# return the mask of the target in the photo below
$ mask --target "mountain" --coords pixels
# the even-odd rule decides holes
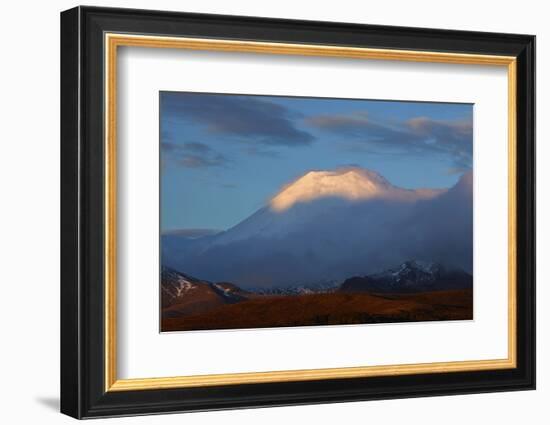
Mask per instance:
[[[433,197],[441,191],[424,189],[416,190],[410,190],[402,189],[392,185],[381,175],[373,171],[356,167],[349,167],[334,171],[313,171],[309,172],[291,184],[285,187],[269,202],[272,209],[279,212],[287,210],[296,204],[313,201],[320,198],[333,197],[341,198],[353,201],[372,199],[385,199],[414,200]]]
[[[466,289],[472,288],[472,276],[460,269],[446,267],[438,263],[424,262],[410,260],[401,264],[399,267],[390,269],[383,272],[361,277],[355,277],[345,280],[338,290],[341,292],[367,292],[390,293],[405,293],[443,290]]]
[[[230,283],[213,283],[195,278],[167,267],[162,267],[161,274],[161,302],[163,310],[163,316],[170,317],[197,312],[227,304],[239,302],[246,298],[245,291]]]
[[[340,281],[352,276],[365,276],[401,263],[410,258],[441,263],[468,271],[472,271],[472,185],[471,174],[465,174],[453,187],[444,190],[434,189],[408,190],[393,185],[376,172],[356,167],[329,171],[312,171],[286,186],[263,207],[234,227],[220,233],[191,238],[174,233],[162,237],[162,264],[213,281],[232,281],[244,288],[283,288]]]
[[[332,218],[337,220],[336,214],[343,208],[358,207],[367,203],[381,206],[392,203],[411,204],[419,200],[430,199],[444,192],[444,190],[432,189],[407,190],[391,185],[384,177],[373,171],[355,167],[332,171],[311,171],[285,187],[269,201],[268,205],[259,210],[251,216],[227,231],[219,234],[214,240],[213,245],[221,245],[251,238],[261,238],[281,237],[298,231],[314,219],[323,219]]]

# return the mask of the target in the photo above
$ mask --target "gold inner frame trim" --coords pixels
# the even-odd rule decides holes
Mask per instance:
[[[332,46],[191,38],[106,33],[104,41],[105,51],[105,188],[105,330],[105,391],[125,391],[246,384],[366,377],[490,370],[515,368],[517,364],[516,341],[517,324],[516,319],[516,260],[517,256],[516,207],[516,92],[517,78],[515,57],[472,54]],[[316,369],[165,377],[117,379],[116,270],[117,261],[116,222],[117,209],[116,194],[117,78],[117,50],[119,46],[237,52],[249,53],[312,56],[416,62],[503,66],[507,68],[508,78],[508,357],[503,359],[444,362]]]

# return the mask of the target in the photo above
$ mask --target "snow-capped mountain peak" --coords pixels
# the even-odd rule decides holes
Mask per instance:
[[[298,202],[305,202],[326,197],[338,197],[350,200],[366,199],[377,195],[391,188],[390,183],[377,173],[369,170],[357,168],[350,168],[331,171],[313,171],[309,172],[285,187],[271,200],[270,205],[273,210],[279,211],[283,211],[288,209]]]
[[[441,266],[436,263],[414,260],[410,260],[404,262],[396,268],[390,269],[380,273],[373,275],[373,277],[379,279],[383,278],[387,279],[394,284],[401,284],[408,281],[417,282],[423,282],[435,280],[438,274],[441,270]]]
[[[344,292],[360,292],[364,291],[379,292],[419,292],[423,291],[459,289],[468,288],[472,288],[472,276],[468,273],[458,268],[446,266],[438,263],[410,260],[404,262],[397,267],[386,270],[382,272],[365,276],[358,276],[348,279],[341,285],[340,290]]]
[[[334,197],[354,201],[378,198],[385,198],[405,200],[410,199],[425,199],[435,196],[442,192],[435,190],[406,190],[394,186],[378,173],[374,171],[358,167],[349,167],[330,171],[310,171],[292,183],[284,187],[270,202],[271,209],[277,212],[282,212],[301,202],[307,202],[322,198]]]

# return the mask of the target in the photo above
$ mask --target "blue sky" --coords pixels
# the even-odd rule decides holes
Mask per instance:
[[[262,96],[173,92],[160,92],[161,185],[161,228],[162,232],[179,229],[227,229],[241,221],[263,206],[283,186],[311,170],[329,170],[352,165],[367,168],[378,172],[395,185],[406,188],[442,188],[452,186],[464,172],[472,168],[472,130],[473,108],[471,104],[463,104]]]

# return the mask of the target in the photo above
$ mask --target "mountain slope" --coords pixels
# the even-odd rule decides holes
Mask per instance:
[[[264,207],[227,231],[197,239],[179,239],[173,235],[162,241],[162,260],[164,264],[213,281],[231,281],[244,288],[270,288],[339,281],[352,276],[364,276],[393,266],[411,258],[444,263],[471,271],[472,263],[472,201],[471,176],[465,175],[454,187],[447,190],[409,190],[396,187],[375,172],[356,168],[342,170],[310,172],[284,188]]]
[[[234,285],[227,283],[213,283],[195,278],[179,272],[167,267],[163,267],[161,273],[161,300],[163,316],[168,317],[172,317],[206,310],[223,305],[239,302],[245,299],[245,292]]]

